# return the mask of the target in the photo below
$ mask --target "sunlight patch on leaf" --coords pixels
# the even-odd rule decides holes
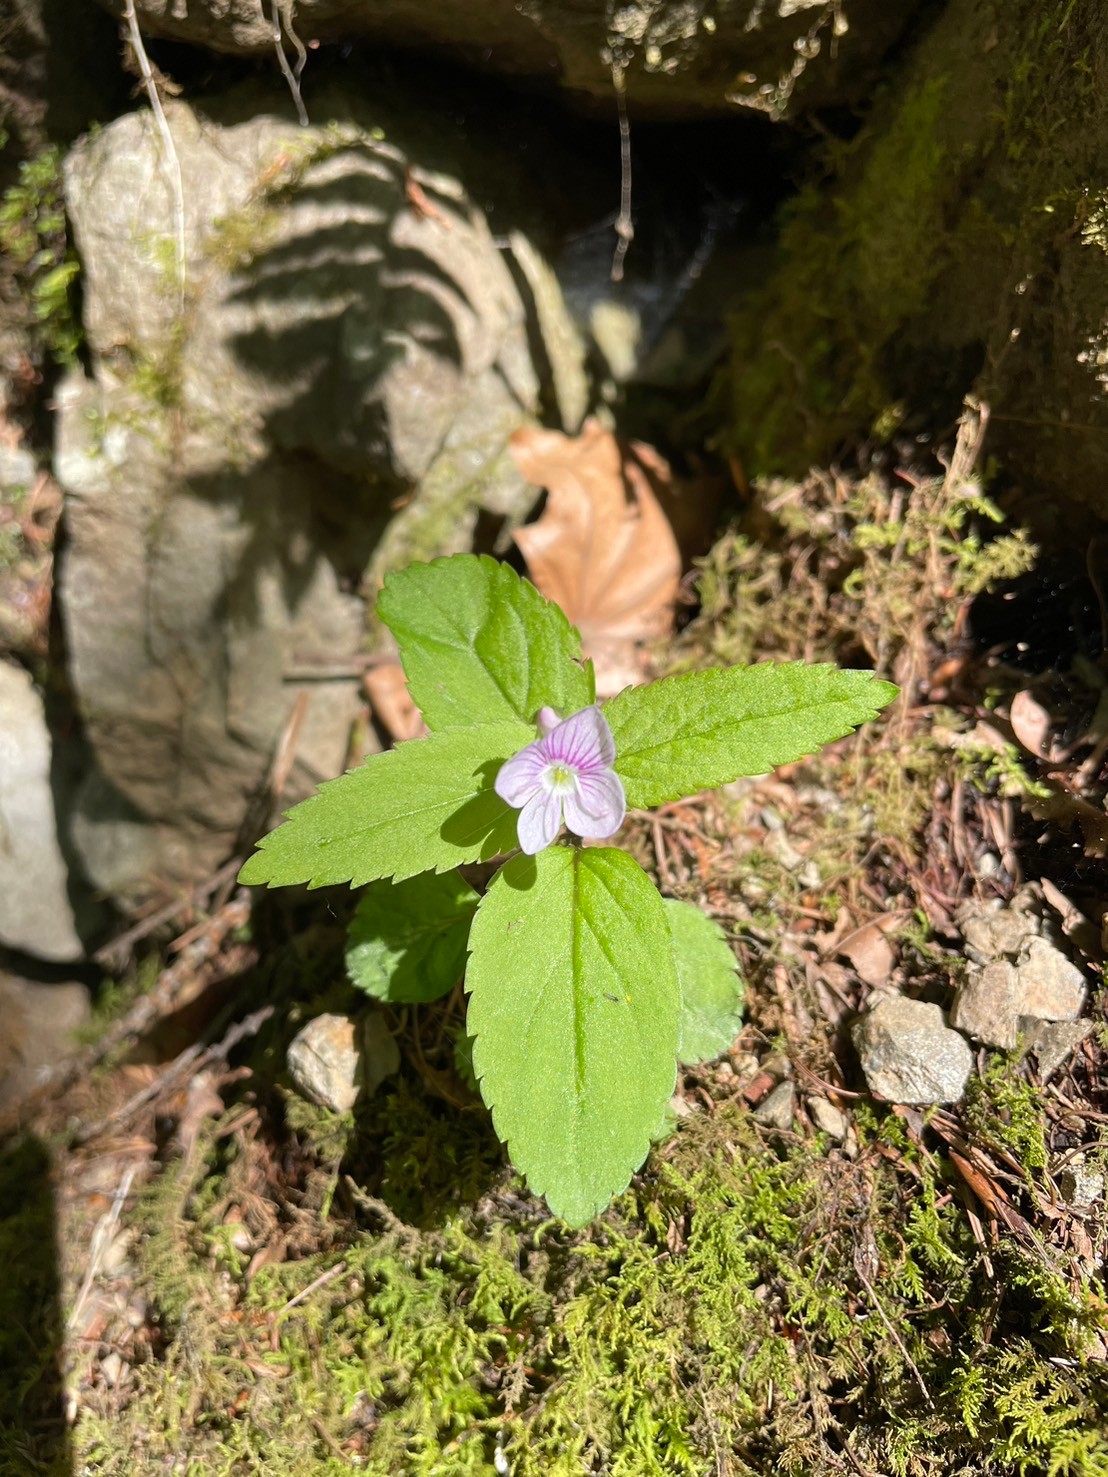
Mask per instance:
[[[532,724],[540,707],[551,706],[563,717],[593,703],[593,672],[581,662],[580,640],[563,613],[509,567],[487,556],[457,555],[388,574],[376,610],[397,641],[411,699],[431,731],[517,720]]]
[[[742,776],[761,774],[811,754],[870,719],[896,696],[897,688],[868,672],[842,670],[826,664],[764,664],[750,668],[726,668],[683,674],[623,692],[603,708],[616,744],[616,770],[624,783],[629,807],[649,807],[713,788]]]

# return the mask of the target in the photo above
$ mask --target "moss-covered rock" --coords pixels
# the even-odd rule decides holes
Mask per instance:
[[[933,421],[972,388],[993,407],[991,446],[1021,478],[1108,516],[1108,195],[1102,166],[1108,141],[1108,96],[1101,82],[1108,63],[1108,21],[1096,0],[1021,1],[1004,7],[975,0],[953,0],[888,81],[859,137],[827,150],[828,179],[803,191],[781,220],[779,264],[765,285],[747,299],[736,319],[729,419],[732,445],[750,471],[799,471],[830,456],[843,439],[878,423],[887,429],[919,408]]]

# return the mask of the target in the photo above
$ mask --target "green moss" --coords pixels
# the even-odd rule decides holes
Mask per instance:
[[[910,1136],[902,1118],[870,1109],[855,1115],[861,1148],[856,1160],[799,1140],[773,1153],[735,1105],[683,1123],[638,1184],[594,1229],[570,1235],[504,1190],[453,1207],[433,1184],[451,1116],[408,1086],[386,1108],[398,1117],[366,1223],[333,1210],[323,1249],[300,1260],[262,1267],[247,1286],[241,1259],[215,1234],[229,1194],[206,1193],[191,1203],[183,1225],[180,1179],[146,1196],[140,1258],[169,1342],[162,1360],[140,1371],[139,1389],[114,1433],[90,1420],[77,1435],[89,1471],[125,1473],[138,1440],[151,1467],[173,1455],[199,1477],[236,1471],[339,1472],[350,1458],[378,1477],[491,1475],[498,1448],[515,1477],[602,1471],[626,1475],[837,1471],[845,1442],[863,1467],[916,1477],[993,1470],[1091,1475],[1105,1472],[1104,1389],[1081,1353],[1083,1330],[1098,1315],[1094,1285],[1076,1286],[1026,1248],[998,1247],[987,1264],[939,1162]],[[426,1228],[396,1219],[393,1195],[401,1186]],[[417,1155],[433,1186],[420,1205]],[[414,1149],[398,1150],[406,1126]]]
[[[1108,121],[1098,79],[1108,50],[1102,9],[1091,0],[1017,1],[1006,8],[1002,24],[974,0],[954,0],[921,36],[854,139],[825,146],[823,175],[782,212],[776,268],[769,280],[742,305],[735,320],[723,435],[749,474],[801,474],[810,464],[825,464],[848,439],[889,433],[904,415],[942,425],[964,393],[975,388],[996,412],[991,439],[1025,479],[1029,461],[1044,469],[1052,487],[1067,483],[1059,466],[1073,467],[1076,494],[1098,499],[1104,480],[1104,440],[1102,411],[1104,255],[1097,247],[1101,206],[1096,190]]]
[[[1047,1167],[1048,1155],[1044,1132],[1045,1122],[1042,1091],[1031,1084],[1021,1073],[1017,1062],[998,1055],[990,1063],[983,1077],[972,1079],[967,1091],[966,1119],[985,1142],[1007,1149],[1028,1174]]]
[[[860,174],[852,157],[870,137],[831,161],[831,170],[857,176],[830,198],[823,188],[809,187],[783,210],[778,257],[787,264],[737,319],[732,378],[732,440],[749,472],[801,472],[813,462],[823,463],[845,434],[876,418],[893,397],[882,370],[881,353],[900,324],[922,308],[949,249],[944,226],[945,210],[955,186],[941,127],[946,91],[942,78],[921,81],[900,98],[888,131],[875,139]]]
[[[31,309],[37,343],[65,366],[74,362],[82,337],[74,306],[74,285],[80,269],[68,239],[61,172],[62,154],[54,145],[21,165],[18,180],[0,198],[0,246]]]

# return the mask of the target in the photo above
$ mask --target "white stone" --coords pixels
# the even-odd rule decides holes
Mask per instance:
[[[808,1110],[816,1127],[838,1141],[845,1139],[848,1127],[846,1116],[834,1105],[825,1098],[814,1096],[808,1100]]]
[[[399,1050],[380,1013],[373,1012],[361,1022],[344,1015],[326,1014],[316,1017],[302,1028],[288,1048],[287,1063],[290,1074],[299,1091],[318,1105],[340,1113],[351,1112],[360,1093],[372,1094],[399,1066]]]

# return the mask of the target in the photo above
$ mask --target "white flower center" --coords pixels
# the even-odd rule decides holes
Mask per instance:
[[[562,794],[575,792],[576,787],[576,776],[574,771],[566,765],[556,763],[547,767],[543,775],[543,781],[547,791]]]

